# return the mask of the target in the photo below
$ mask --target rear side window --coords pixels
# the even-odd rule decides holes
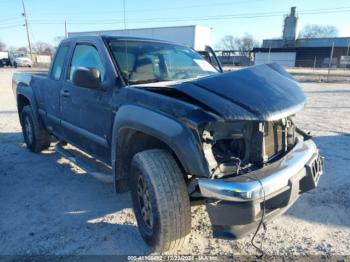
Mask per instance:
[[[65,58],[68,51],[68,46],[63,46],[59,48],[59,49],[54,62],[52,70],[52,75],[53,79],[58,80],[59,80],[61,75],[64,63]]]
[[[99,70],[100,72],[100,77],[103,82],[105,74],[105,69],[103,65],[100,57],[98,52],[96,48],[90,45],[83,44],[79,44],[75,48],[69,71],[68,80],[72,81],[74,72],[77,68],[83,67],[90,68],[95,68]]]

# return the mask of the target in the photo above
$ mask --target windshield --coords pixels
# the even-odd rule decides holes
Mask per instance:
[[[213,74],[218,73],[216,69],[211,65],[200,55],[191,49],[185,47],[172,44],[157,42],[133,40],[119,40],[117,41],[111,41],[109,44],[114,58],[126,82],[130,84],[136,84],[178,80],[201,77]]]
[[[26,57],[27,56],[23,53],[15,53],[12,55],[16,58],[22,57]]]

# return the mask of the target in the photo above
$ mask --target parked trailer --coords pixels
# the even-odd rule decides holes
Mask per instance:
[[[87,35],[98,35],[121,36],[125,36],[140,37],[156,39],[177,43],[190,47],[198,51],[204,51],[206,46],[209,46],[211,41],[211,34],[212,28],[203,26],[195,25],[191,25],[187,26],[162,27],[150,28],[133,29],[117,30],[99,31],[77,32],[69,32],[68,37]]]
[[[0,51],[0,67],[10,65],[9,54],[7,51]]]

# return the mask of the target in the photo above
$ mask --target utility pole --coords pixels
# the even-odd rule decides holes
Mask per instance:
[[[350,39],[348,42],[347,53],[346,57],[347,55],[346,60],[348,63],[349,59],[349,55],[350,43]],[[345,70],[348,66],[348,65],[346,62],[345,66]]]
[[[235,66],[235,57],[236,59],[235,55],[235,51],[233,51],[233,66]]]
[[[22,14],[25,20],[25,24],[23,25],[27,28],[26,29],[27,36],[29,49],[30,55],[31,60],[32,58],[32,51],[30,39],[28,25],[27,17],[24,3],[24,0],[22,0],[23,12]]]
[[[327,82],[329,82],[330,69],[332,65],[333,54],[334,50],[334,42],[333,42],[330,56],[329,65],[328,69]]]
[[[313,73],[315,71],[316,63],[316,55],[314,58],[313,69]]]
[[[69,37],[68,36],[67,31],[67,26],[66,19],[64,23],[65,25],[65,38]]]

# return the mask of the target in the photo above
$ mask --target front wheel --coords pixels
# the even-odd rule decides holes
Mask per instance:
[[[186,185],[182,172],[173,156],[168,151],[157,149],[153,149],[140,152],[134,156],[132,161],[130,185],[134,210],[140,232],[143,238],[153,251],[161,253],[168,250],[180,248],[186,240],[186,236],[190,233],[191,227],[191,222],[190,203]]]

